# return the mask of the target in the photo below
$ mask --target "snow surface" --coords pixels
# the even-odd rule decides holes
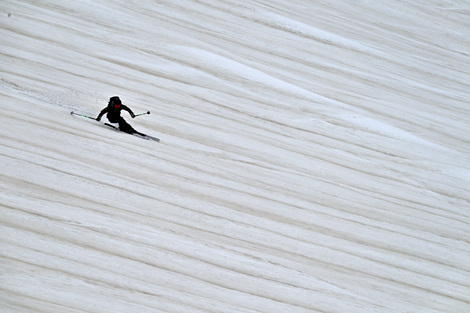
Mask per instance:
[[[461,0],[349,1],[278,0],[240,1],[233,0],[37,1],[2,0],[0,4],[0,108],[0,224],[0,312],[284,312],[456,312],[470,312],[470,105],[470,2]],[[112,130],[92,120],[70,115],[71,110],[95,116],[115,94],[138,114],[150,110],[152,114],[127,120],[138,130],[162,138],[159,144]]]

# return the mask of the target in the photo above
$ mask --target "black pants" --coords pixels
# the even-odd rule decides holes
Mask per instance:
[[[129,133],[134,133],[136,132],[134,128],[129,124],[120,116],[119,116],[117,120],[112,118],[110,119],[108,116],[108,120],[112,123],[118,123],[119,125],[119,129],[124,132]]]

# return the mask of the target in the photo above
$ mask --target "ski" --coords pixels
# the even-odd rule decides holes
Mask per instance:
[[[140,138],[147,140],[156,141],[156,142],[160,142],[160,139],[156,137],[145,134],[139,133],[132,133],[132,135],[133,135]]]
[[[147,140],[151,140],[153,141],[160,142],[160,139],[156,137],[145,134],[139,132],[131,133],[131,135]],[[83,117],[97,121],[96,120],[96,118],[92,117],[82,114],[72,111],[71,110],[71,114]],[[122,131],[119,128],[109,123],[104,123],[104,125],[108,126],[118,131]],[[146,112],[138,115],[150,114],[150,112]]]
[[[126,133],[146,140],[150,140],[158,142],[160,142],[160,139],[156,137],[145,134],[138,132],[134,132],[136,133]],[[122,131],[119,128],[109,123],[104,123],[105,125],[110,127],[118,131]]]

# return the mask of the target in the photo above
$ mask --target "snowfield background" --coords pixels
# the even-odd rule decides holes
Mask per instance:
[[[461,0],[352,1],[276,0],[245,1],[227,0],[66,1],[60,0],[36,1],[1,0],[0,7],[0,223],[0,312],[62,313],[197,312],[331,312],[470,313],[470,105],[470,2]],[[162,138],[159,144],[115,131],[96,121],[70,115],[71,110],[96,117],[111,96],[117,95],[137,114],[151,110],[151,114],[132,119],[125,111],[122,116],[138,130]]]

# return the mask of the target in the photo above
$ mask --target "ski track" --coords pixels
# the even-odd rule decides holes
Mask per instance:
[[[330,1],[323,3],[296,0],[243,2],[230,0],[47,2],[6,0],[1,6],[0,155],[0,307],[3,312],[376,312],[470,312],[470,276],[469,203],[470,162],[468,90],[469,6],[466,1]],[[118,95],[137,113],[152,111],[150,115],[133,119],[122,113],[137,130],[162,138],[160,143],[144,141],[109,129],[93,121],[68,114],[73,110],[95,117],[111,95]]]

